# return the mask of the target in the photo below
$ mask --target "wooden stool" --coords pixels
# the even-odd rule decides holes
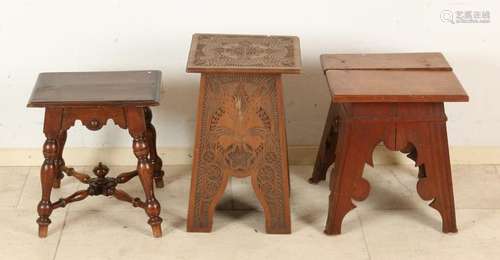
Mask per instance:
[[[439,53],[412,54],[322,55],[321,61],[332,94],[332,102],[324,131],[313,174],[309,182],[316,183],[325,178],[328,167],[335,161],[330,182],[329,210],[325,233],[330,234],[340,234],[342,220],[347,213],[355,207],[351,199],[361,201],[367,198],[371,185],[361,177],[365,163],[372,165],[372,153],[376,145],[382,142],[390,150],[408,153],[408,157],[414,160],[419,168],[417,191],[424,200],[432,200],[431,206],[440,212],[443,221],[442,232],[457,232],[447,138],[444,102],[451,101],[468,101],[468,96],[455,76],[444,57]]]
[[[188,232],[210,232],[212,228],[214,210],[225,189],[229,176],[242,177],[251,176],[253,188],[264,210],[267,233],[283,234],[290,233],[289,184],[287,151],[281,73],[300,73],[301,66],[300,58],[299,41],[297,37],[194,34],[187,66],[187,72],[202,72],[201,78],[194,154],[187,228]]]
[[[152,115],[149,107],[158,105],[161,80],[161,71],[129,71],[125,72],[101,72],[45,73],[40,74],[27,107],[45,107],[44,132],[46,139],[43,149],[45,160],[41,168],[42,198],[38,205],[38,211],[39,237],[46,237],[50,221],[49,216],[54,209],[64,207],[69,203],[82,200],[91,195],[99,195],[112,196],[120,200],[132,203],[133,207],[140,207],[146,211],[155,237],[161,237],[161,230],[160,205],[154,196],[153,185],[153,177],[157,187],[163,187],[163,179],[162,162],[156,151],[156,136],[155,129],[151,123]],[[92,178],[88,175],[76,172],[74,169],[66,167],[63,158],[63,151],[67,135],[67,131],[78,119],[90,130],[95,131],[101,129],[108,119],[112,119],[117,126],[128,130],[133,139],[133,151],[138,160],[137,170],[120,174],[116,178],[106,177],[109,169],[100,163],[94,170],[96,177]],[[59,188],[64,173],[77,179],[81,182],[89,185],[88,189],[78,191],[71,195],[51,203],[51,188]],[[133,198],[122,190],[116,188],[117,184],[125,183],[138,174],[147,199],[143,202],[138,198]]]

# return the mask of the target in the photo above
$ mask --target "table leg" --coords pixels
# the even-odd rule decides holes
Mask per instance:
[[[53,188],[60,188],[61,182],[64,176],[64,174],[62,170],[65,165],[65,162],[63,158],[63,152],[67,137],[67,132],[68,131],[65,130],[61,131],[57,139],[58,147],[58,166],[59,164],[58,170],[55,177],[56,178],[53,184]]]
[[[262,96],[263,100],[258,101],[264,104],[268,103],[269,107],[265,109],[269,115],[269,131],[266,135],[263,152],[265,157],[260,164],[259,168],[252,176],[252,182],[253,188],[264,210],[266,223],[266,232],[272,234],[291,234],[291,222],[289,202],[290,192],[290,181],[289,177],[285,117],[283,99],[283,90],[281,77],[276,78],[275,86],[268,90],[268,95]]]
[[[335,160],[335,150],[337,145],[338,129],[338,106],[331,103],[330,106],[327,119],[322,136],[320,146],[318,151],[314,168],[312,176],[309,180],[310,183],[317,183],[321,181],[326,179],[327,169],[332,165]]]
[[[51,199],[51,191],[54,185],[59,169],[58,157],[60,153],[60,148],[57,139],[61,128],[62,114],[62,109],[57,108],[46,108],[44,124],[44,133],[46,137],[46,140],[43,146],[43,153],[45,159],[41,168],[41,174],[42,197],[37,207],[39,217],[37,220],[39,227],[39,237],[46,237],[48,233],[48,225],[51,223],[50,216],[53,210]]]
[[[448,147],[446,128],[446,123],[442,122],[438,123],[428,123],[422,124],[416,129],[419,133],[420,137],[424,137],[429,141],[422,144],[416,143],[419,158],[418,160],[424,170],[419,172],[419,180],[417,184],[417,190],[420,196],[425,200],[432,200],[430,206],[437,210],[440,214],[442,218],[442,232],[447,233],[451,232],[453,233],[457,232],[453,191],[452,182],[450,161]]]
[[[137,169],[140,180],[143,187],[146,198],[145,203],[146,205],[145,210],[149,218],[148,224],[150,224],[152,228],[154,237],[162,237],[161,224],[162,220],[159,216],[161,211],[159,202],[157,200],[154,195],[153,174],[154,169],[149,157],[149,150],[147,138],[147,130],[144,112],[142,108],[131,107],[127,109],[127,120],[129,132],[133,139],[133,151],[138,160]]]
[[[384,128],[383,124],[376,124],[353,122],[341,122],[339,130],[338,144],[336,150],[336,157],[335,166],[331,174],[330,183],[329,209],[325,233],[328,234],[340,234],[343,219],[348,212],[356,207],[353,203],[352,199],[359,201],[366,199],[370,190],[370,186],[367,180],[362,177],[365,163],[371,163],[371,157],[374,148],[379,141],[384,132]]]
[[[154,169],[154,181],[157,188],[164,188],[164,179],[163,181],[164,172],[162,169],[163,163],[157,152],[156,139],[156,132],[155,128],[152,123],[152,112],[149,107],[145,107],[144,111],[145,111],[148,145],[150,153],[150,159]]]

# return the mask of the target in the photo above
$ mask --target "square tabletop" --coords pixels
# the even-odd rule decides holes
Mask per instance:
[[[213,72],[258,73],[300,73],[301,67],[300,46],[298,37],[290,36],[237,35],[211,34],[194,34],[192,40],[187,66],[187,72]]]
[[[153,106],[159,104],[161,81],[161,71],[149,70],[147,71],[120,71],[98,72],[64,72],[40,73],[37,80],[29,101],[28,107],[67,106],[85,106],[108,105],[124,105]]]
[[[413,102],[464,102],[469,100],[467,94],[453,72],[447,61],[441,53],[398,53],[396,54],[329,54],[321,56],[321,61],[331,92],[333,102]]]

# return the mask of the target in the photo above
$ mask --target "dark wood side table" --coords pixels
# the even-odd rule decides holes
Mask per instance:
[[[91,195],[113,196],[117,199],[131,203],[135,207],[140,207],[146,211],[155,237],[161,237],[161,230],[160,205],[154,195],[153,184],[153,178],[157,187],[163,187],[163,179],[162,162],[156,151],[156,132],[151,122],[152,114],[149,107],[158,105],[161,80],[161,71],[125,71],[121,72],[79,72],[57,73],[40,73],[27,107],[45,107],[44,132],[46,139],[43,149],[45,160],[41,168],[42,198],[38,205],[38,213],[39,237],[47,237],[48,226],[51,222],[49,218],[53,210],[65,206],[69,203],[82,200]],[[109,170],[106,166],[100,163],[94,169],[95,178],[66,167],[63,157],[63,151],[67,135],[67,131],[78,119],[90,130],[95,131],[101,129],[108,119],[112,119],[117,126],[128,130],[133,139],[133,151],[138,160],[137,170],[120,174],[116,178],[106,177]],[[78,191],[67,197],[51,202],[51,188],[59,188],[63,173],[76,178],[81,182],[90,185],[87,189]],[[124,191],[115,187],[119,184],[124,183],[138,175],[146,196],[145,202],[138,198],[133,198]]]
[[[202,73],[201,78],[190,197],[187,228],[188,232],[210,232],[212,228],[214,210],[218,201],[222,196],[230,176],[241,177],[251,176],[253,188],[263,208],[266,220],[266,233],[284,234],[291,233],[289,201],[289,179],[281,73],[300,73],[301,67],[299,43],[298,37],[194,34],[186,71]]]
[[[419,168],[417,190],[420,196],[425,200],[432,200],[430,206],[439,211],[443,220],[442,232],[457,232],[446,127],[447,119],[444,108],[444,102],[466,102],[469,98],[441,53],[415,53],[413,54],[369,54],[321,55],[321,62],[332,94],[332,102],[324,131],[313,174],[309,182],[316,183],[325,179],[328,166],[335,162],[330,182],[329,210],[325,233],[330,234],[340,234],[343,217],[355,206],[351,199],[359,201],[366,199],[371,185],[361,177],[365,163],[372,165],[372,153],[375,146],[381,142],[391,150],[407,153],[409,158],[413,159]]]

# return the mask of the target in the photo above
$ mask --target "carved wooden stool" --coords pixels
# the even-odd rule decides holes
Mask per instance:
[[[158,105],[161,80],[161,71],[128,71],[124,72],[101,72],[45,73],[40,74],[27,107],[45,107],[44,133],[47,138],[43,147],[43,152],[45,160],[41,168],[42,198],[38,205],[38,211],[39,237],[46,237],[50,221],[49,216],[53,210],[65,206],[69,203],[82,200],[93,195],[113,196],[120,200],[132,203],[133,207],[140,207],[146,211],[155,237],[161,237],[161,230],[160,205],[154,196],[153,183],[154,178],[157,187],[163,187],[163,179],[162,162],[156,151],[156,136],[155,129],[151,123],[152,115],[149,107]],[[63,151],[67,135],[67,131],[78,119],[89,129],[93,131],[101,129],[108,119],[112,119],[117,126],[128,130],[133,139],[133,151],[138,160],[137,170],[120,174],[116,178],[106,177],[109,169],[101,163],[94,169],[95,178],[66,167],[63,158]],[[88,189],[78,191],[71,195],[51,203],[51,188],[59,188],[63,173],[76,178],[81,182],[89,185]],[[124,183],[138,175],[147,198],[144,202],[137,198],[133,198],[122,190],[115,187],[119,184]]]
[[[316,183],[325,178],[328,167],[335,161],[330,182],[329,210],[325,233],[330,234],[340,234],[343,217],[355,207],[351,199],[359,201],[366,199],[370,189],[369,183],[361,177],[365,163],[372,165],[372,153],[375,146],[381,142],[391,150],[408,153],[408,157],[414,160],[419,168],[417,191],[424,200],[432,200],[431,206],[440,212],[443,221],[442,232],[457,232],[452,186],[451,171],[448,149],[444,103],[450,101],[468,101],[468,96],[455,76],[444,57],[439,53],[419,53],[413,54],[321,55],[321,62],[332,94],[332,102],[324,131],[311,182]]]
[[[214,210],[225,189],[229,176],[242,177],[251,176],[253,189],[263,208],[266,220],[266,233],[285,234],[290,233],[289,184],[287,151],[281,73],[300,73],[301,67],[299,41],[297,37],[194,34],[187,66],[187,72],[202,72],[201,78],[198,113],[187,228],[188,232],[210,232],[212,228]]]

